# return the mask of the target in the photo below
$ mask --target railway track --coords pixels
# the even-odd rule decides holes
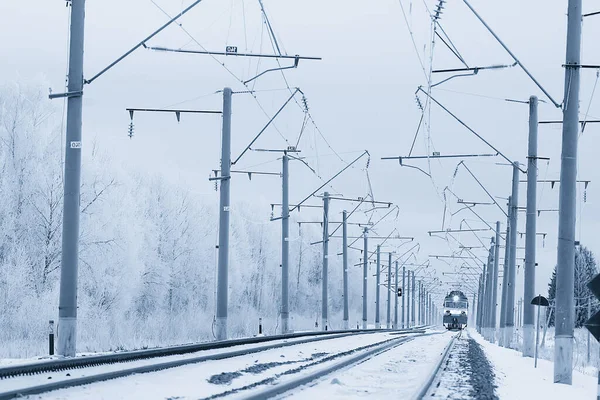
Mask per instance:
[[[417,395],[415,399],[463,399],[492,400],[499,399],[495,394],[494,375],[491,367],[481,347],[472,339],[467,331],[463,330],[454,336],[446,348],[439,362],[434,368],[430,377]]]
[[[0,368],[0,378],[6,391],[0,392],[0,400],[9,399],[21,396],[45,393],[50,391],[99,382],[131,375],[152,372],[210,361],[228,359],[285,347],[355,336],[389,332],[385,330],[369,330],[355,331],[306,332],[266,337],[258,337],[188,345],[164,348],[59,360]],[[392,332],[400,335],[425,332],[421,329],[411,329]],[[48,376],[49,382],[41,383],[39,378],[34,380],[36,384],[31,384],[31,375]],[[394,341],[405,339],[400,336],[389,340]]]
[[[439,360],[432,370],[430,374],[422,386],[416,394],[415,397],[416,400],[420,400],[424,398],[429,393],[436,390],[434,389],[440,386],[440,377],[447,365],[450,354],[454,347],[456,340],[462,336],[462,330],[458,334],[453,336],[453,337],[446,347]]]
[[[298,375],[286,381],[279,382],[276,386],[271,386],[262,390],[254,391],[247,396],[242,397],[246,400],[259,400],[273,398],[280,396],[284,397],[295,389],[308,385],[333,373],[341,370],[345,368],[351,368],[419,338],[426,336],[440,334],[439,332],[433,333],[426,333],[424,332],[418,335],[387,340],[383,342],[357,349],[341,354],[331,362],[325,363],[333,360],[323,360],[323,365],[308,373],[300,374],[300,368],[281,373],[277,378],[283,377],[287,374],[294,374]],[[211,400],[218,397],[212,396],[201,400]]]

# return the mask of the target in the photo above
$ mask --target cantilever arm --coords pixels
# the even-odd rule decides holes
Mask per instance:
[[[203,0],[196,0],[189,6],[174,17],[139,43],[134,46],[124,54],[109,65],[90,79],[84,79],[84,84],[90,84],[99,77],[105,73],[117,64],[127,57],[136,50],[145,45],[146,42],[151,39],[157,35],[192,9],[199,4]]]

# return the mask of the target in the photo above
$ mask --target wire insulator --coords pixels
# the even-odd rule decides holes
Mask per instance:
[[[444,12],[441,11],[444,9],[444,2],[445,4],[446,0],[440,0],[436,7],[434,18],[436,20],[440,19],[440,15]]]
[[[418,107],[423,113],[424,109],[424,108],[419,97],[417,96],[419,95],[415,95],[415,99]]]
[[[132,121],[129,125],[128,132],[129,139],[130,138],[134,137],[133,136],[134,130],[134,125]]]
[[[308,103],[307,102],[307,98],[303,95],[302,97],[303,109],[305,113],[308,113],[309,111]]]

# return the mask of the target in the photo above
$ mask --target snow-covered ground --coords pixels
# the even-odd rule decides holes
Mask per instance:
[[[587,361],[588,345],[588,331],[584,328],[574,328],[573,355],[573,365],[574,369],[587,375],[596,376],[597,370],[600,366],[600,360],[596,355],[600,354],[600,346],[594,338],[590,336],[589,344],[590,362]],[[543,331],[540,331],[540,337],[539,358],[551,361],[554,359],[554,327],[549,327],[544,342],[542,342],[542,335]],[[522,345],[522,335],[518,328],[515,333],[516,342],[520,349]]]
[[[597,382],[596,378],[581,373],[577,371],[573,371],[573,385],[553,384],[553,363],[547,360],[538,360],[538,367],[534,369],[534,360],[530,358],[524,358],[521,353],[515,350],[503,348],[497,345],[488,343],[474,330],[469,330],[471,336],[483,347],[487,357],[494,369],[496,375],[497,393],[500,399],[513,400],[524,400],[539,399],[550,400],[554,399],[563,400],[596,399]]]
[[[375,399],[410,398],[420,389],[440,358],[444,349],[453,335],[445,332],[440,334],[418,337],[411,341],[375,357],[358,365],[350,367],[330,375],[314,383],[296,391],[289,397],[293,399],[345,399],[364,398]]]
[[[156,399],[174,398],[181,399],[198,399],[237,389],[274,376],[287,370],[311,363],[323,357],[355,348],[385,341],[399,336],[386,333],[360,335],[302,344],[296,346],[280,348],[218,361],[209,361],[153,373],[144,374],[73,388],[56,391],[41,396],[42,399],[129,399],[133,398]],[[104,372],[108,366],[101,366],[97,372]]]
[[[34,375],[35,376],[21,376],[8,379],[3,381],[2,386],[2,390],[13,390],[38,384],[42,384],[47,383],[49,379],[55,382],[58,380],[66,380],[103,373],[115,371],[166,362],[181,360],[192,359],[197,357],[230,352],[235,350],[252,349],[268,345],[273,345],[283,343],[293,343],[308,339],[303,337],[297,338],[279,340],[266,343],[261,343],[242,345],[229,348],[199,351],[199,352],[155,358],[137,360],[124,363],[107,364],[99,366],[73,369],[63,372],[52,372]],[[8,365],[12,366],[21,365],[42,364],[50,360],[50,358],[39,361],[37,359],[27,360],[21,360]],[[84,357],[86,354],[78,355]],[[88,355],[99,355],[97,354],[87,354]],[[53,357],[54,360],[60,357]],[[333,335],[332,339],[337,335]]]

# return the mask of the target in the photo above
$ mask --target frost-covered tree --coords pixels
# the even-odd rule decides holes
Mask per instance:
[[[583,246],[578,246],[575,252],[574,289],[575,311],[575,328],[582,327],[587,319],[588,311],[588,301],[590,301],[592,310],[597,309],[597,301],[589,290],[586,285],[598,272],[598,266],[594,254],[587,248]],[[553,305],[556,297],[556,268],[555,266],[548,288],[548,298],[551,305]],[[554,326],[554,313],[552,313],[550,320],[550,325]]]
[[[164,345],[211,339],[215,305],[218,223],[218,197],[197,196],[161,177],[132,171],[111,160],[84,130],[83,168],[82,172],[78,304],[78,351],[92,351]],[[0,358],[44,354],[48,320],[57,318],[61,255],[64,138],[60,112],[53,107],[39,86],[0,86],[0,343]],[[275,333],[278,328],[281,286],[281,225],[269,221],[269,212],[250,202],[233,202],[231,209],[231,230],[229,280],[229,324],[231,336],[247,336],[255,333],[259,317],[267,333]],[[292,329],[308,329],[320,318],[322,267],[322,247],[309,245],[321,238],[320,227],[303,226],[301,232],[292,232],[290,240],[290,314]],[[332,328],[341,326],[341,259],[331,257],[329,271],[330,315]],[[359,315],[362,277],[358,273],[350,278],[351,308]]]

